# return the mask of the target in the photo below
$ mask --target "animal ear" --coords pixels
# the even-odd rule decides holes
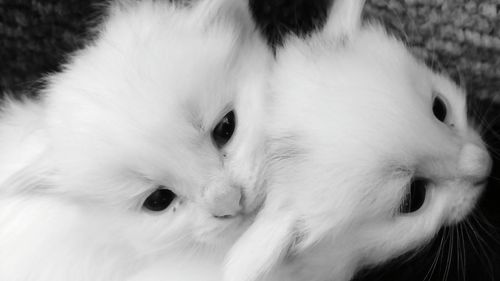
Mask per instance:
[[[256,281],[261,280],[275,268],[275,266],[282,262],[294,242],[294,227],[295,220],[291,215],[282,212],[271,215],[267,210],[263,210],[264,214],[259,214],[256,220],[237,242],[230,251],[227,257],[224,272],[224,281]]]
[[[365,0],[335,0],[331,8],[330,9],[328,17],[322,32],[327,34],[330,36],[338,37],[349,38],[360,28],[362,20],[362,12]]]
[[[249,0],[200,0],[194,4],[195,14],[196,12],[200,22],[208,25],[219,22],[223,22],[232,27],[238,27],[246,29],[254,29],[254,23],[251,14],[249,4]]]

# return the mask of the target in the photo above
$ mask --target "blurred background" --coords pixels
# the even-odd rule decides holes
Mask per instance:
[[[425,248],[375,268],[365,269],[358,275],[357,280],[375,281],[380,280],[394,281],[403,280],[469,280],[473,281],[500,280],[500,107],[495,101],[500,101],[500,0],[368,0],[365,9],[366,20],[376,19],[383,22],[392,33],[406,42],[413,52],[430,66],[449,75],[467,90],[471,107],[470,117],[485,125],[483,133],[495,163],[489,185],[476,211],[467,221],[456,227],[445,229]],[[0,93],[8,92],[14,95],[36,96],[43,84],[39,79],[46,75],[58,71],[68,54],[80,48],[92,38],[92,28],[98,24],[103,12],[105,0],[0,0]],[[279,48],[288,33],[297,33],[305,36],[322,24],[332,0],[250,0],[254,16],[260,29],[273,47]]]

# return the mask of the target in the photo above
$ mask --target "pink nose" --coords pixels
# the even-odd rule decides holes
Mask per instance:
[[[477,184],[485,182],[489,175],[491,171],[492,161],[490,155],[486,149],[475,144],[469,143],[464,146],[460,152],[459,167],[464,176],[468,178],[473,183]]]
[[[209,184],[205,190],[204,195],[204,201],[209,211],[214,217],[223,218],[231,217],[237,215],[241,211],[242,207],[240,203],[242,194],[240,189],[232,185],[222,182]]]

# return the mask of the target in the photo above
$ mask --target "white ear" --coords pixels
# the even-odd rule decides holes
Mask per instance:
[[[249,0],[200,0],[194,4],[193,8],[198,15],[200,22],[207,25],[218,22],[224,22],[231,26],[236,27],[249,28],[253,29],[254,25],[250,11]]]
[[[348,38],[360,28],[362,19],[361,17],[364,4],[366,0],[335,0],[331,9],[324,27],[322,31],[330,36],[341,37],[346,37]]]

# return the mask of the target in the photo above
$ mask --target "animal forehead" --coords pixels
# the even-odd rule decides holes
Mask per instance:
[[[153,73],[161,70],[166,71],[175,71],[182,75],[186,75],[185,71],[189,71],[191,75],[208,71],[216,70],[210,68],[230,68],[240,53],[239,41],[231,35],[223,32],[204,32],[193,30],[178,29],[165,32],[164,30],[156,32],[149,29],[144,31],[140,30],[135,32],[132,30],[127,31],[123,36],[118,36],[113,32],[99,39],[96,47],[105,55],[107,61],[112,60],[117,63],[122,67],[128,65]]]
[[[368,55],[354,52],[352,53],[336,54],[326,59],[314,62],[300,63],[286,66],[279,75],[280,79],[280,87],[290,88],[285,95],[294,96],[298,99],[310,99],[311,94],[323,102],[317,106],[335,108],[341,111],[347,105],[354,106],[350,108],[364,107],[368,110],[381,110],[385,106],[391,106],[396,108],[413,107],[419,107],[432,95],[433,81],[429,77],[429,72],[412,62],[386,61],[380,58],[374,58]],[[290,80],[290,76],[296,75],[298,70],[301,74],[300,78]],[[305,102],[300,107],[305,108],[313,102]]]
[[[137,3],[131,4],[124,4],[125,8],[119,8],[111,9],[110,15],[102,25],[100,35],[104,40],[119,44],[125,45],[131,43],[138,47],[144,43],[151,42],[155,42],[161,38],[168,39],[169,45],[182,44],[182,42],[196,39],[210,41],[208,40],[230,43],[240,37],[241,30],[233,24],[227,23],[222,20],[218,21],[207,21],[200,17],[199,13],[194,13],[192,7],[182,7],[170,3],[159,1],[138,1]],[[206,49],[207,45],[195,45],[200,49]]]
[[[125,30],[118,24],[98,40],[96,45],[77,63],[92,81],[100,81],[105,96],[111,97],[116,106],[124,104],[130,107],[132,101],[136,110],[143,111],[147,107],[146,115],[161,116],[170,115],[183,116],[198,123],[207,119],[213,119],[229,102],[234,92],[233,85],[237,77],[239,51],[237,39],[229,32],[219,29],[205,31],[195,28],[191,29],[184,26],[162,26],[164,24],[136,26],[126,21],[125,26],[131,26]],[[119,95],[119,100],[114,99]]]
[[[366,79],[378,88],[399,92],[396,97],[401,97],[405,96],[410,99],[419,99],[422,101],[430,102],[432,97],[436,95],[444,96],[450,103],[446,105],[457,108],[461,110],[464,106],[465,100],[465,91],[448,78],[446,74],[435,72],[424,64],[425,63],[412,54],[405,44],[387,33],[383,28],[377,25],[368,25],[354,38],[350,44],[346,44],[343,51],[352,57],[346,56],[350,59],[356,58],[360,64],[359,68],[356,72],[367,77],[371,76],[375,79]]]
[[[414,64],[417,62],[410,53],[402,42],[388,34],[383,27],[377,24],[367,24],[357,32],[348,37],[334,37],[327,33],[320,33],[313,36],[308,41],[300,40],[292,40],[289,45],[293,47],[284,50],[285,55],[285,59],[289,59],[285,54],[299,56],[311,61],[335,61],[344,59],[355,60],[355,58],[368,64],[376,64],[382,66],[391,66],[392,69],[399,67],[399,68],[408,67],[408,64]]]

